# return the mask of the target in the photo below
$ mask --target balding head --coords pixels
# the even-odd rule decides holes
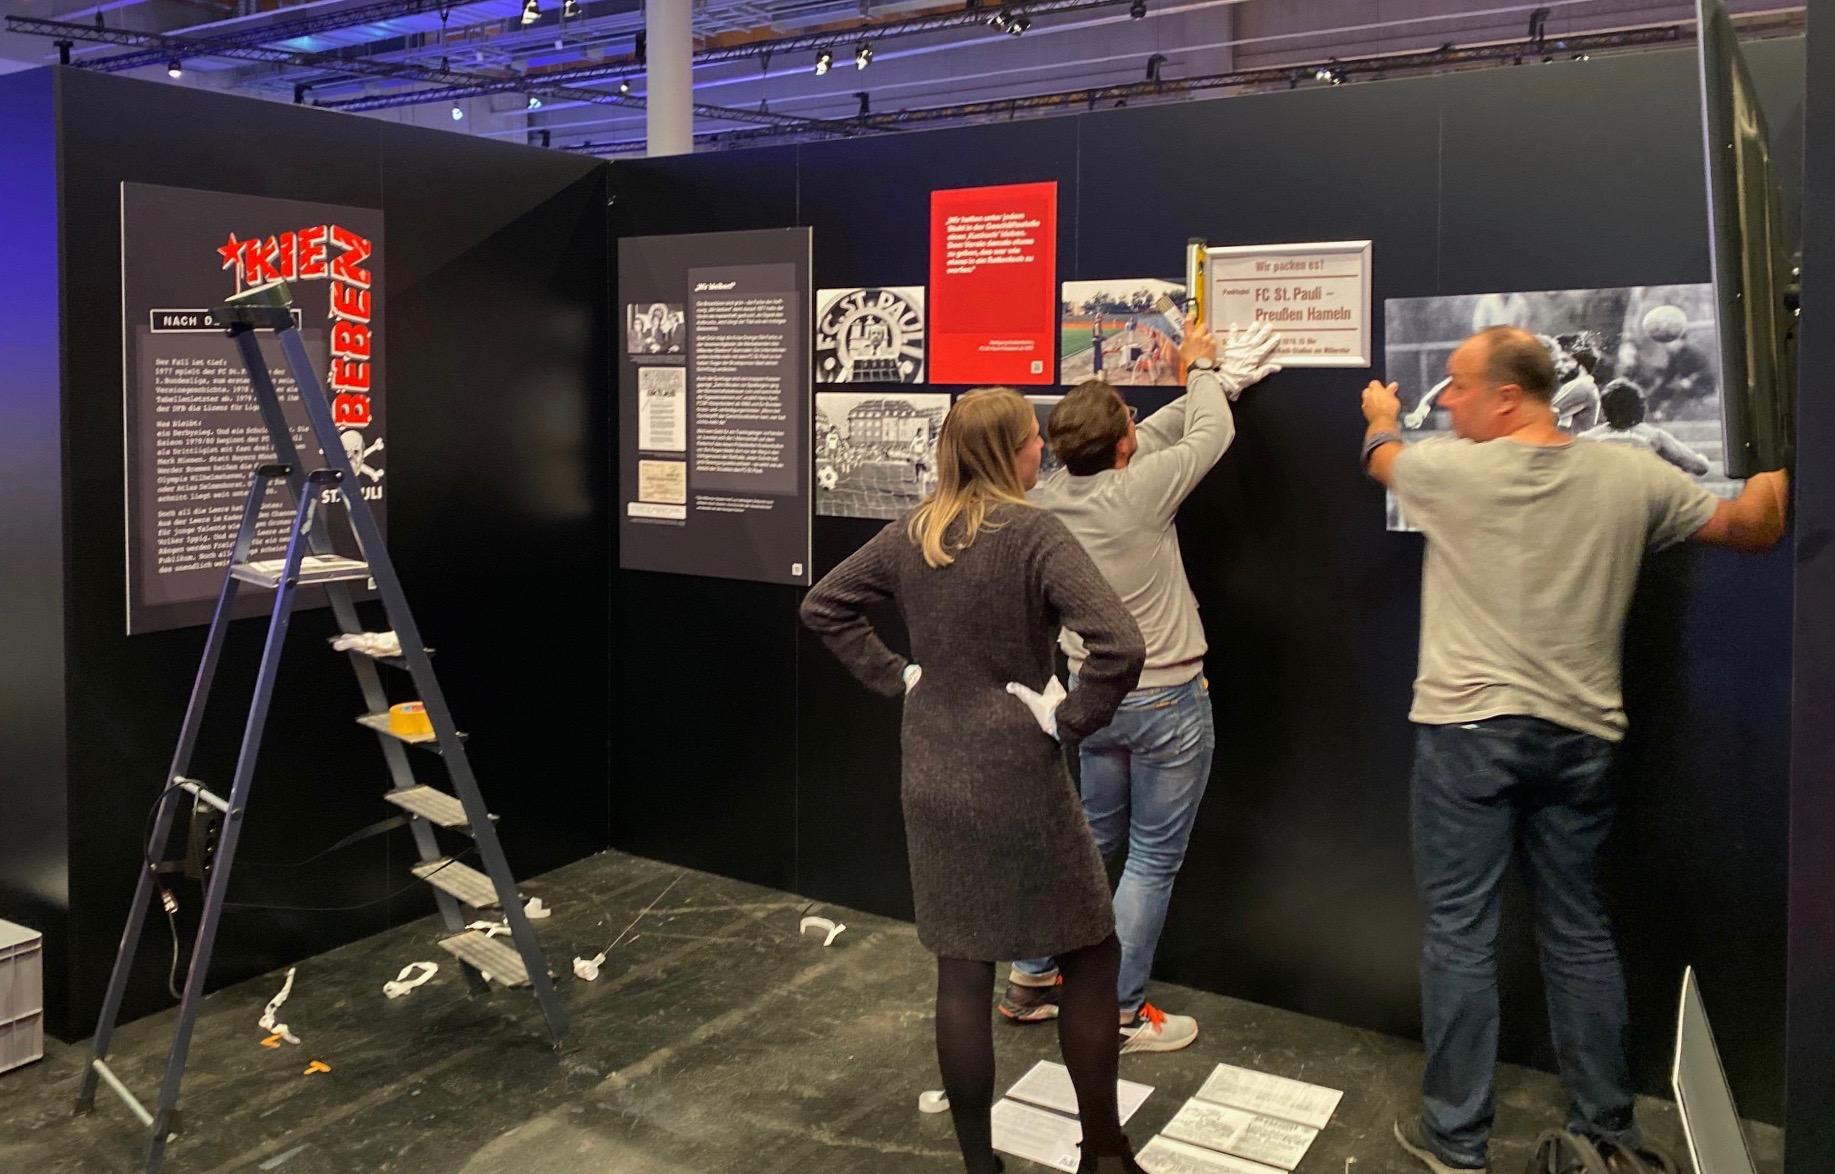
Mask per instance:
[[[1548,348],[1536,335],[1513,326],[1495,326],[1473,335],[1466,343],[1482,348],[1485,371],[1493,383],[1499,386],[1514,385],[1529,397],[1546,403],[1552,401],[1556,388],[1556,369]]]
[[[1447,366],[1448,381],[1437,403],[1450,414],[1456,436],[1481,442],[1509,435],[1538,421],[1553,423],[1551,403],[1556,384],[1555,365],[1546,347],[1535,335],[1514,327],[1496,326],[1472,335],[1451,354]]]

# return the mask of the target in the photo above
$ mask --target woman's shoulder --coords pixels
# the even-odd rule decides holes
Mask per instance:
[[[1076,541],[1066,526],[1050,511],[1030,504],[1002,503],[990,513],[990,520],[996,523],[1016,540],[1041,548],[1063,541]]]

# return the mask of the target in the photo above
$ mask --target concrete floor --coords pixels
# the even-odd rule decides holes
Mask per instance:
[[[796,934],[804,899],[620,854],[603,854],[522,885],[556,910],[538,926],[575,1029],[560,1053],[548,1047],[532,997],[514,990],[474,999],[435,942],[442,930],[432,918],[302,962],[283,1017],[304,1043],[267,1050],[256,1022],[280,977],[239,984],[206,1000],[181,1103],[191,1127],[171,1145],[166,1169],[182,1174],[249,1170],[302,1174],[384,1171],[486,1174],[940,1173],[961,1169],[947,1117],[918,1114],[917,1094],[939,1085],[931,1042],[932,962],[907,924],[830,907],[814,909],[849,926],[832,948]],[[1123,1057],[1122,1075],[1157,1087],[1129,1131],[1143,1145],[1222,1061],[1341,1088],[1347,1096],[1297,1174],[1340,1174],[1354,1156],[1356,1174],[1416,1174],[1389,1136],[1391,1121],[1413,1109],[1421,1061],[1417,1044],[1198,992],[1156,985],[1155,1002],[1201,1018],[1203,1038],[1182,1054]],[[85,1049],[51,1044],[45,1061],[0,1077],[0,1171],[123,1172],[139,1168],[144,1134],[105,1089],[93,1117],[68,1115]],[[1564,1100],[1557,1081],[1544,1074],[1508,1067],[1500,1073],[1500,1119],[1491,1168],[1501,1174],[1522,1170],[1533,1135],[1562,1121]],[[151,1099],[173,1015],[164,1013],[119,1031],[112,1066],[144,1099]],[[999,1024],[996,1031],[1002,1090],[1040,1058],[1056,1058],[1054,1030]],[[389,1001],[380,989],[407,961],[441,960],[439,975],[408,997]],[[570,975],[571,958],[596,953],[661,896],[590,985]],[[1651,1101],[1641,1112],[1653,1140],[1680,1147],[1674,1105]],[[1754,1125],[1752,1143],[1764,1174],[1781,1170],[1781,1133]],[[303,1074],[313,1058],[331,1065],[330,1073]],[[1015,1174],[1044,1168],[1009,1160]]]

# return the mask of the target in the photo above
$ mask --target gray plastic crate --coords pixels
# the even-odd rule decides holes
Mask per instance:
[[[0,920],[0,1073],[43,1058],[43,1039],[42,935],[38,932]]]

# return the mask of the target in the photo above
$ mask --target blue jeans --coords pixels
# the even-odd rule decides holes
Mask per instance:
[[[1084,809],[1102,855],[1107,859],[1126,845],[1129,853],[1113,900],[1122,956],[1117,988],[1121,1012],[1131,1015],[1141,1008],[1177,872],[1182,864],[1209,777],[1216,742],[1212,706],[1202,677],[1179,686],[1136,689],[1127,696],[1110,725],[1086,738],[1080,745],[1081,792]],[[1015,961],[1017,970],[1039,976],[1049,975],[1056,966],[1052,958]]]
[[[1626,1045],[1628,1010],[1624,978],[1609,918],[1595,882],[1598,861],[1614,815],[1607,777],[1614,747],[1602,739],[1531,717],[1509,716],[1468,724],[1419,726],[1411,794],[1411,819],[1417,878],[1426,918],[1420,975],[1427,1063],[1423,1083],[1423,1122],[1437,1147],[1456,1164],[1483,1165],[1495,1113],[1495,1070],[1499,1033],[1496,951],[1504,873],[1513,855],[1520,861],[1532,897],[1551,1028],[1561,1077],[1572,1099],[1568,1127],[1572,1132],[1640,1145]]]

